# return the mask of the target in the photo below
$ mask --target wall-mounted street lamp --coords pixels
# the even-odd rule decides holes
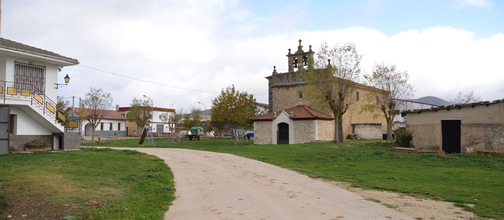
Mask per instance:
[[[66,83],[62,84],[55,83],[55,89],[57,89],[62,88],[62,87],[67,85],[69,83],[70,77],[68,75],[67,73],[65,77],[64,78],[64,82]]]

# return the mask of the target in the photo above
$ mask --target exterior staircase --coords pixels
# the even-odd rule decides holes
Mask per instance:
[[[63,113],[62,109],[56,109],[56,103],[39,90],[34,86],[30,84],[23,84],[4,81],[0,81],[0,100],[3,99],[3,104],[8,105],[16,105],[45,127],[54,133],[65,133],[65,123],[66,119]]]

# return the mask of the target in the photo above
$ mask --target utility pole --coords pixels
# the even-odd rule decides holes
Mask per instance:
[[[74,102],[76,97],[74,96],[72,96],[72,112],[74,112]],[[2,0],[0,0],[0,1],[1,1]]]

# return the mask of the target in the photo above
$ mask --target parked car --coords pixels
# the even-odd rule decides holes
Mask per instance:
[[[201,140],[201,136],[203,135],[204,129],[201,127],[191,127],[188,132],[187,135],[190,141],[191,140],[194,138],[194,139]]]

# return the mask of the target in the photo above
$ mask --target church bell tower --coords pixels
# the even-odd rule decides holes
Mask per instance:
[[[309,50],[310,51],[306,52],[303,51],[302,41],[300,38],[299,43],[298,50],[293,54],[292,55],[290,47],[288,50],[289,51],[287,55],[288,59],[288,71],[291,72],[301,71],[305,69],[308,69],[308,67],[313,67],[313,56],[314,52],[312,50],[311,45],[309,45]]]

